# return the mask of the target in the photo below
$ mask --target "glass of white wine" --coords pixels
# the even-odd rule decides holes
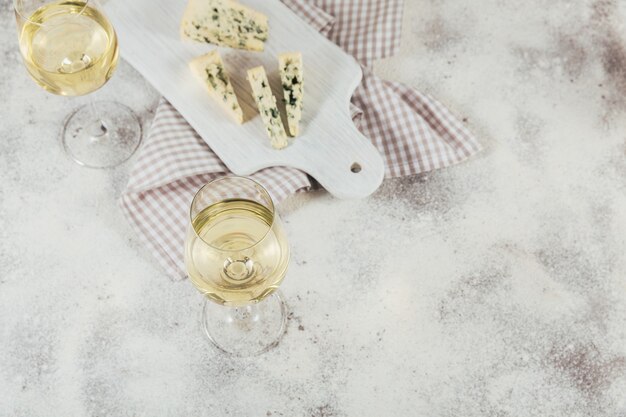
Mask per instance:
[[[112,76],[118,61],[118,41],[114,29],[94,0],[14,0],[14,8],[17,24],[20,51],[29,74],[45,91],[64,96],[78,96],[88,94],[102,87]],[[129,108],[113,101],[94,102],[78,109],[67,118],[62,131],[62,141],[65,150],[77,163],[94,168],[106,168],[116,166],[128,159],[138,147],[141,139],[141,124]]]
[[[204,329],[210,340],[221,350],[235,356],[249,356],[261,353],[276,345],[285,330],[286,308],[278,290],[288,268],[290,252],[286,236],[270,195],[261,185],[250,179],[242,177],[225,177],[209,183],[201,188],[194,197],[190,210],[190,219],[185,246],[185,265],[191,281],[206,298],[202,318]]]

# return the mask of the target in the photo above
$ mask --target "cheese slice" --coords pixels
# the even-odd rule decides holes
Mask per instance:
[[[264,68],[260,66],[251,69],[247,72],[252,91],[252,93],[267,133],[271,141],[272,148],[281,149],[288,145],[288,140],[276,103],[276,99],[272,93]]]
[[[182,37],[198,41],[234,48],[256,51],[262,51],[264,47],[264,42],[268,37],[268,23],[267,16],[232,0],[190,0],[184,13],[180,28]]]
[[[238,101],[235,93],[218,51],[214,50],[191,61],[190,66],[193,73],[200,79],[204,81],[207,88],[213,98],[239,123],[243,123],[243,113]]]
[[[283,89],[288,125],[291,136],[296,137],[299,132],[299,123],[302,117],[303,99],[303,73],[302,54],[298,52],[294,53],[284,53],[279,55],[279,61],[281,80]]]

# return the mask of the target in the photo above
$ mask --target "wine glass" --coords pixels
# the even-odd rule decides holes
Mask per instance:
[[[206,298],[202,315],[202,322],[209,339],[221,350],[235,356],[248,356],[261,353],[276,345],[284,332],[286,320],[286,306],[277,290],[285,275],[288,267],[290,252],[286,236],[270,195],[261,185],[250,179],[242,177],[226,177],[209,182],[197,192],[191,204],[189,225],[185,246],[185,265],[191,281]]]
[[[78,96],[90,93],[100,88],[110,79],[118,63],[118,42],[114,29],[94,0],[14,0],[14,11],[16,17],[20,51],[29,74],[45,91],[64,96]],[[94,168],[106,168],[116,166],[128,159],[138,147],[141,139],[141,124],[129,108],[116,102],[105,101],[92,103],[78,109],[67,118],[62,131],[62,141],[65,151],[79,164]]]

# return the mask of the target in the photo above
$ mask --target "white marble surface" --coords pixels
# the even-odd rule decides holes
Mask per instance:
[[[263,356],[246,360],[226,358],[213,350],[204,339],[197,320],[202,299],[188,282],[172,282],[163,274],[126,223],[115,203],[127,177],[128,166],[111,172],[82,169],[64,158],[56,138],[64,115],[80,102],[45,94],[32,83],[20,63],[9,0],[0,0],[0,273],[0,416],[537,416],[626,416],[626,3],[619,0],[501,1],[407,0],[402,53],[376,66],[381,75],[427,90],[449,105],[480,137],[487,150],[467,163],[423,177],[389,181],[368,201],[338,201],[322,193],[299,197],[282,207],[293,249],[293,263],[283,288],[292,312],[286,334],[280,346]],[[133,107],[148,126],[159,95],[132,69],[123,63],[112,81],[96,96],[115,98]]]

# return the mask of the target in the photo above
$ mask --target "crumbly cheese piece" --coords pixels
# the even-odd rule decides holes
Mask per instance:
[[[264,68],[260,66],[251,69],[247,72],[252,91],[252,93],[268,135],[271,141],[272,148],[281,149],[288,145],[288,139],[276,104],[276,100],[271,90]]]
[[[299,123],[302,117],[303,99],[303,75],[302,54],[298,52],[294,53],[284,53],[279,56],[279,61],[280,71],[289,130],[293,137],[298,136],[299,130]]]
[[[247,50],[260,51],[264,50],[264,42],[268,37],[268,21],[267,16],[232,0],[189,0],[181,24],[181,37],[218,45]]]
[[[214,50],[191,61],[190,66],[192,71],[196,76],[204,81],[212,97],[239,123],[243,123],[243,113],[233,88],[218,51]]]

